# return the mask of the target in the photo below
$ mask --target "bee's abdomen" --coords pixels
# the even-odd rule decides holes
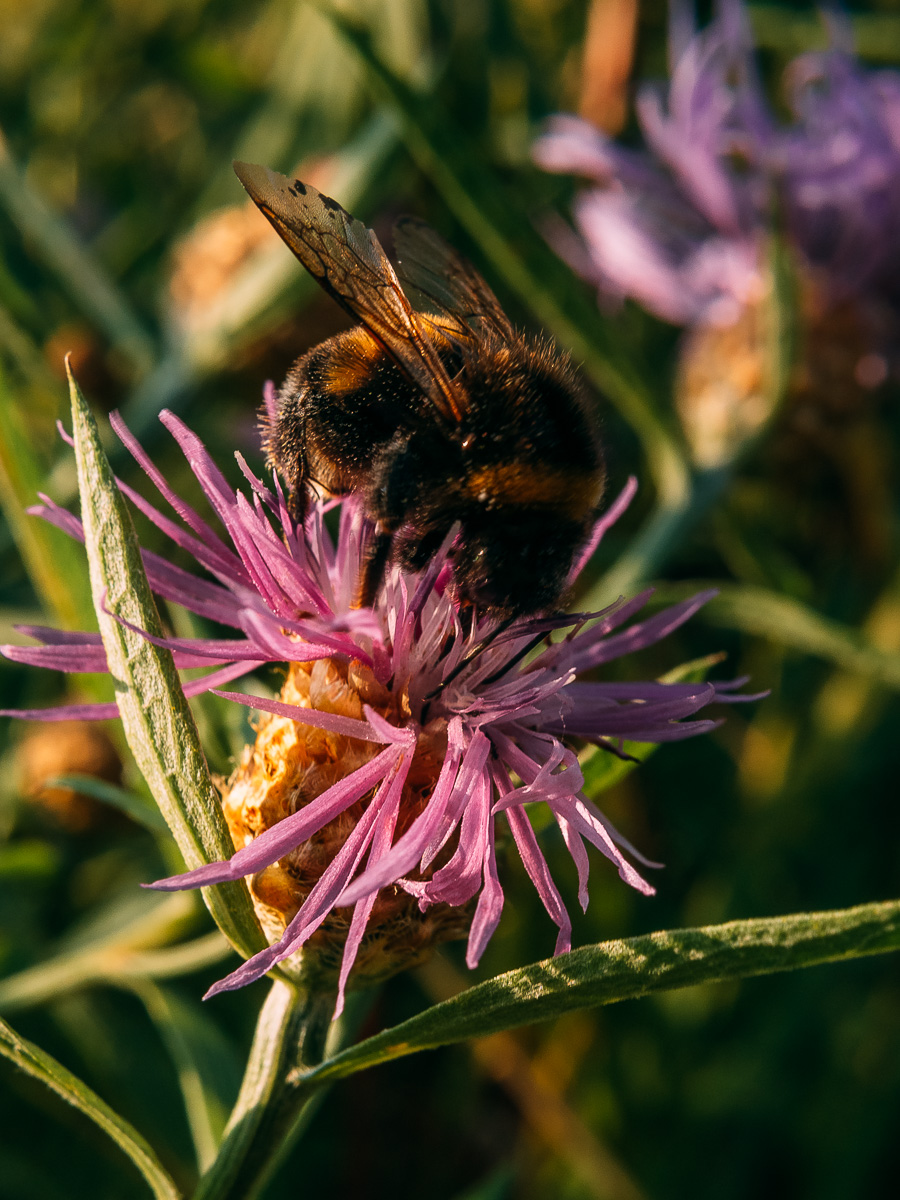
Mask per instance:
[[[602,497],[605,473],[599,439],[581,387],[566,357],[545,343],[523,338],[516,346],[502,347],[469,366],[470,408],[465,492],[468,500],[492,510],[530,512],[542,518],[555,517],[582,526],[595,514]]]
[[[490,511],[494,509],[508,509],[518,512],[529,511],[553,516],[582,525],[596,512],[603,493],[603,473],[599,466],[587,469],[571,466],[563,467],[537,462],[506,462],[483,466],[467,473],[464,488],[467,498]]]

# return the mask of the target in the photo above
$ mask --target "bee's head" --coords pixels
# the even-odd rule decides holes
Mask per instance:
[[[531,520],[497,514],[490,520],[481,520],[474,526],[464,524],[460,538],[453,552],[454,577],[461,599],[471,602],[478,609],[500,616],[517,616],[548,610],[557,606],[566,581],[576,548],[583,535],[582,529],[561,520],[548,524],[545,513]]]

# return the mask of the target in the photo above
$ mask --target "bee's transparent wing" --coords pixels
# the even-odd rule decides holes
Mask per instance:
[[[373,231],[347,213],[337,202],[298,180],[292,180],[265,167],[235,161],[234,170],[245,189],[294,254],[326,291],[379,341],[413,383],[417,385],[446,421],[459,421],[465,408],[465,398],[453,384],[419,316],[414,312],[387,257]]]
[[[505,342],[514,340],[514,331],[511,323],[493,292],[478,271],[458,252],[428,225],[414,217],[403,217],[394,225],[394,243],[398,264],[398,274],[408,299],[422,312],[433,312],[451,321],[457,328],[457,335],[468,339],[491,336]]]

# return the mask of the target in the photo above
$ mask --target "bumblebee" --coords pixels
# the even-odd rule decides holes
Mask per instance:
[[[408,217],[395,226],[396,273],[373,231],[312,187],[257,165],[233,164],[245,189],[294,254],[323,287],[359,324],[312,349],[295,362],[279,392],[277,415],[265,432],[268,460],[287,482],[294,517],[302,520],[314,486],[332,495],[359,494],[375,528],[362,569],[357,600],[360,607],[372,604],[389,561],[414,571],[426,566],[458,522],[459,532],[450,551],[459,604],[506,620],[556,607],[578,550],[585,541],[596,516],[605,481],[602,457],[582,389],[567,357],[543,340],[517,333],[489,287],[472,266],[426,224]]]

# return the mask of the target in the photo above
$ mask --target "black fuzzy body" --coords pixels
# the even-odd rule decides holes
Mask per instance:
[[[293,365],[279,393],[279,410],[266,442],[270,461],[286,478],[296,515],[303,516],[313,484],[335,496],[358,492],[378,531],[363,573],[359,602],[370,604],[389,558],[412,570],[424,567],[457,521],[462,529],[453,550],[454,577],[461,601],[502,617],[550,609],[558,602],[575,555],[594,521],[604,485],[602,456],[582,391],[567,358],[541,341],[518,337],[514,343],[483,341],[472,347],[442,336],[439,318],[432,318],[433,342],[464,403],[460,422],[442,420],[373,336],[360,326],[335,336],[307,353]]]

